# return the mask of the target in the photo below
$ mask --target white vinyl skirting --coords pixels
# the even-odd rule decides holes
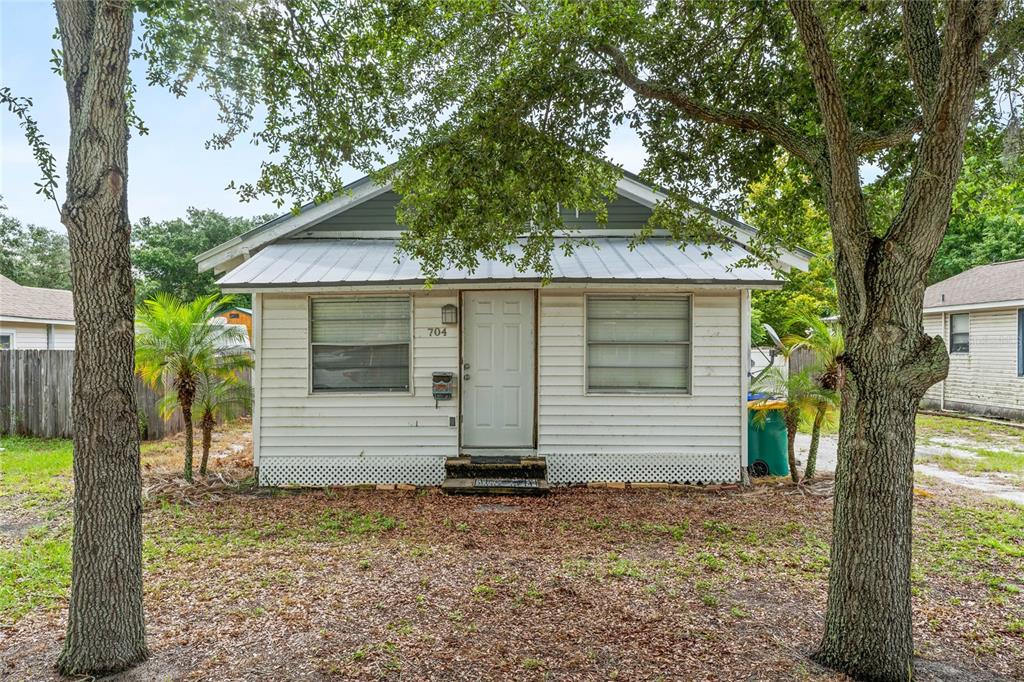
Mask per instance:
[[[735,455],[711,453],[688,454],[550,454],[544,456],[548,465],[548,480],[555,484],[587,483],[591,481],[624,482],[711,483],[734,482],[739,479],[740,463]],[[403,456],[303,457],[262,457],[259,473],[259,485],[276,486],[294,485],[312,487],[369,484],[394,484],[405,483],[423,486],[439,485],[445,478],[443,456]]]

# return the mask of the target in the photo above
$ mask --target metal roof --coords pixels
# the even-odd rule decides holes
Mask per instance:
[[[354,239],[309,239],[281,242],[269,245],[220,279],[218,283],[222,288],[246,291],[259,288],[325,286],[356,286],[378,284],[423,283],[425,278],[418,263],[398,252],[396,240]],[[565,255],[558,239],[552,257],[552,280],[564,282],[625,282],[762,285],[776,283],[778,279],[769,268],[732,266],[747,253],[738,247],[730,252],[718,247],[680,246],[668,240],[652,238],[630,249],[630,238],[594,238],[594,246],[576,246],[571,255]],[[439,274],[437,283],[537,281],[543,277],[536,271],[521,272],[499,261],[482,260],[475,270],[448,269]],[[511,251],[517,257],[521,252],[515,246]]]
[[[392,189],[391,184],[377,185],[369,175],[345,186],[340,194],[322,203],[309,203],[195,256],[200,271],[220,268],[234,259],[276,241],[290,238],[308,228]],[[620,169],[624,174],[615,187],[618,194],[651,209],[668,197],[665,193],[646,184],[636,174]],[[695,211],[707,213],[721,223],[725,232],[734,232],[734,239],[741,244],[746,244],[757,235],[757,229],[745,223],[687,199]],[[784,268],[796,268],[806,271],[814,254],[802,248],[781,249],[775,257]]]

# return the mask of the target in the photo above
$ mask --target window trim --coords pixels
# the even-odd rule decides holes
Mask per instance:
[[[693,360],[694,334],[694,295],[690,292],[656,293],[644,293],[630,294],[589,292],[584,294],[582,344],[583,342],[583,395],[588,396],[606,397],[621,396],[657,396],[690,397],[694,395],[693,390],[694,368]],[[689,375],[687,389],[682,390],[658,388],[652,389],[640,389],[620,388],[608,390],[591,390],[590,385],[590,374],[589,357],[590,349],[588,325],[590,298],[603,299],[635,300],[664,299],[675,300],[686,299],[689,309],[689,341],[686,343]]]
[[[414,344],[415,340],[415,298],[411,293],[391,292],[362,292],[316,295],[306,296],[307,332],[306,342],[307,392],[308,397],[336,397],[340,396],[369,397],[415,396]],[[404,390],[368,390],[348,391],[340,389],[331,389],[313,390],[313,355],[312,326],[313,322],[312,307],[314,300],[347,299],[369,298],[406,298],[409,303],[409,365],[409,375],[408,388]]]
[[[1017,323],[1018,330],[1017,341],[1018,371],[1017,373],[1018,377],[1024,377],[1024,308],[1019,308],[1017,311]]]
[[[950,355],[956,355],[961,356],[970,354],[971,315],[968,311],[961,313],[951,313],[948,315],[949,321],[949,335],[948,350]],[[968,338],[966,350],[954,350],[954,342],[953,317],[967,317],[967,334]],[[956,332],[961,335],[964,332]]]
[[[10,336],[10,341],[9,346],[7,350],[14,350],[17,348],[16,339],[16,330],[10,330],[8,331],[0,331],[0,335]]]

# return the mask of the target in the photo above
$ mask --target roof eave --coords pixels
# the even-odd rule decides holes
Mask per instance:
[[[784,283],[778,280],[647,279],[603,278],[599,279],[577,278],[558,278],[545,283],[541,278],[481,278],[477,279],[444,279],[433,282],[430,288],[435,289],[483,287],[513,284],[526,287],[551,289],[574,288],[592,285],[622,287],[667,286],[726,289],[762,289],[769,290],[780,289]],[[422,279],[387,281],[353,281],[290,283],[255,283],[221,284],[221,289],[228,293],[272,292],[353,289],[423,289],[427,281]]]
[[[923,313],[930,313],[957,312],[961,311],[966,312],[973,310],[982,310],[1005,309],[1024,308],[1024,299],[1011,299],[1011,300],[952,304],[944,304],[930,307],[924,306]]]

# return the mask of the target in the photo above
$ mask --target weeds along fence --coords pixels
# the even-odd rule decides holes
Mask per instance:
[[[75,350],[5,350],[0,352],[0,434],[14,434],[27,436],[71,438],[72,434],[71,390]],[[140,432],[145,440],[153,440],[182,431],[185,423],[177,410],[170,419],[163,419],[157,406],[163,395],[135,377]]]

